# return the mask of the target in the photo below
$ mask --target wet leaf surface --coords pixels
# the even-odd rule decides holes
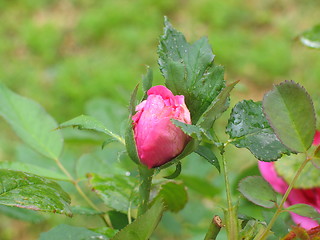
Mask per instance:
[[[72,214],[69,205],[71,201],[69,195],[65,192],[62,189],[58,184],[52,181],[42,177],[28,173],[24,172],[9,170],[0,169],[0,205],[12,206],[40,211],[65,214],[71,216]]]
[[[262,106],[261,102],[255,102],[251,100],[245,100],[238,103],[233,109],[230,116],[226,130],[229,135],[231,139],[231,143],[240,148],[246,148],[250,150],[254,155],[257,159],[264,161],[274,161],[281,157],[284,154],[290,154],[290,152],[280,141],[275,134],[273,130],[270,126],[262,110]]]
[[[214,55],[206,37],[202,38],[194,43],[193,44],[189,44],[182,33],[173,28],[169,21],[165,18],[164,34],[161,36],[158,48],[160,70],[165,78],[167,87],[176,95],[184,95],[186,103],[191,113],[192,119],[192,123],[196,123],[212,102],[218,95],[225,86],[224,75],[224,71],[223,67],[214,64]]]

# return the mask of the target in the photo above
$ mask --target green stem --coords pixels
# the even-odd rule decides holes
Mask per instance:
[[[147,211],[148,207],[149,200],[151,187],[153,174],[154,173],[154,169],[149,169],[146,167],[142,165],[140,165],[139,168],[140,179],[139,192],[140,202],[138,210],[138,216],[139,216],[143,214]]]
[[[216,215],[212,220],[207,233],[204,239],[205,240],[215,240],[220,231],[220,230],[222,226],[222,222],[220,217]]]
[[[232,203],[231,193],[230,184],[228,176],[228,171],[227,164],[223,153],[222,155],[222,173],[224,176],[225,185],[227,201],[228,208],[226,212],[225,211],[226,227],[227,229],[228,239],[237,240],[238,240],[239,236],[238,235],[238,220],[236,214],[236,208]]]
[[[88,198],[79,185],[78,182],[69,172],[62,164],[59,160],[60,159],[54,159],[54,160],[57,165],[61,170],[69,179],[70,181],[75,187],[78,192],[87,203],[94,209],[99,212],[101,212],[97,206]],[[112,225],[108,215],[104,214],[101,214],[100,216],[103,221],[105,222],[106,226],[112,227]]]
[[[54,159],[55,162],[60,169],[69,179],[73,184],[75,181],[75,180],[69,172],[62,164],[59,160],[60,159]]]
[[[90,198],[88,198],[81,188],[77,182],[74,183],[74,184],[78,192],[89,205],[94,209],[99,212],[101,212],[99,208],[92,202]],[[106,214],[101,214],[99,215],[106,225],[106,226],[111,227],[112,227],[112,224],[110,219],[108,215]]]
[[[309,156],[308,158],[307,156],[304,162],[303,162],[297,171],[294,177],[290,183],[287,190],[286,191],[275,213],[269,223],[267,227],[262,233],[258,240],[262,240],[266,239],[269,234],[269,232],[279,215],[282,211],[286,200],[296,182],[302,171],[306,165],[310,160]]]

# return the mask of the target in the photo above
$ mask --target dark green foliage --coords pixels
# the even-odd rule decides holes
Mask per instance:
[[[279,140],[270,126],[265,116],[262,111],[262,106],[261,102],[255,102],[251,100],[245,100],[238,103],[233,109],[230,116],[226,130],[226,132],[230,135],[231,143],[240,148],[244,147],[249,149],[253,153],[257,159],[264,161],[274,161],[281,157],[284,154],[290,154],[290,152]]]
[[[224,74],[224,70],[222,66],[215,65],[213,61],[214,57],[210,46],[206,38],[202,38],[191,45],[186,40],[184,35],[173,28],[167,19],[165,19],[164,35],[161,36],[160,43],[158,49],[160,70],[165,78],[167,87],[176,95],[184,95],[186,103],[191,113],[192,122],[196,124],[200,117],[207,109],[212,102],[218,95],[221,90],[225,87]]]
[[[194,151],[208,161],[211,164],[216,167],[216,168],[220,173],[220,166],[219,162],[217,158],[211,149],[205,146],[198,146],[198,148]]]
[[[157,198],[162,199],[165,205],[166,209],[173,212],[177,212],[183,209],[187,203],[188,201],[188,197],[185,185],[183,183],[173,182],[168,182],[162,185],[161,184],[160,190],[157,196]]]
[[[127,226],[115,235],[112,239],[113,240],[122,240],[126,239],[135,240],[145,240],[149,239],[149,238],[161,219],[163,212],[165,208],[163,203],[161,199],[157,199],[154,203],[152,207],[145,213],[137,218],[134,222]]]

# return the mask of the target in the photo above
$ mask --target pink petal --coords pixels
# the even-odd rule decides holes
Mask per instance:
[[[177,127],[171,123],[170,118],[163,118],[159,122],[149,129],[149,133],[145,139],[143,143],[138,150],[141,161],[145,164],[150,168],[162,165],[170,160],[180,154],[189,138]]]
[[[147,96],[154,95],[159,95],[164,99],[173,99],[174,97],[174,96],[170,90],[164,86],[160,85],[156,85],[158,86],[154,86],[149,89],[147,93],[149,95]]]
[[[139,104],[137,105],[135,109],[136,111],[140,111],[145,107],[146,101],[145,99],[144,101],[143,101]]]
[[[308,230],[315,227],[319,225],[317,222],[318,221],[313,220],[310,218],[301,216],[294,213],[290,213],[291,216],[294,222],[307,230]]]
[[[320,131],[316,131],[314,138],[313,145],[319,145],[320,143]]]

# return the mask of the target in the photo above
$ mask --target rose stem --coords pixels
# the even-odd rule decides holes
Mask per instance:
[[[220,230],[222,226],[222,221],[220,217],[216,215],[212,220],[207,233],[204,239],[205,240],[215,240],[220,231]]]
[[[297,180],[305,166],[305,165],[312,159],[307,156],[306,158],[299,168],[296,173],[284,195],[275,213],[269,223],[266,229],[262,232],[261,236],[259,236],[258,240],[264,240],[269,235],[269,231],[270,231],[277,218],[282,211],[283,206],[288,196]]]
[[[148,207],[149,200],[151,187],[153,174],[154,173],[154,169],[149,169],[146,167],[142,165],[140,165],[139,168],[140,179],[139,192],[140,202],[138,210],[138,216],[139,216],[143,214],[147,211]]]
[[[231,239],[238,240],[238,220],[236,214],[236,208],[233,206],[231,196],[230,184],[228,176],[228,170],[226,160],[222,151],[221,158],[222,156],[222,162],[221,160],[222,166],[222,173],[224,176],[225,186],[226,190],[226,194],[228,207],[227,211],[225,211],[226,225],[228,235],[228,239]]]

